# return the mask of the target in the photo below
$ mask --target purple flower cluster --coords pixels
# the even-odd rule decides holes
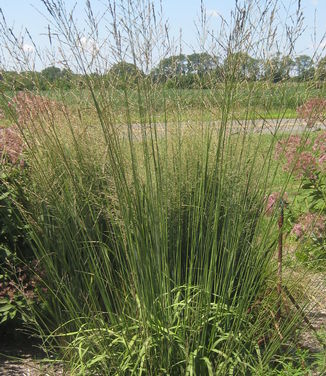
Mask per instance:
[[[293,170],[295,175],[299,178],[308,177],[308,178],[313,180],[315,177],[315,173],[318,166],[315,156],[310,152],[305,151],[301,153],[300,154],[299,158],[296,159],[293,165]]]
[[[9,106],[13,106],[16,110],[18,123],[25,126],[28,122],[32,121],[41,115],[45,116],[52,117],[57,110],[65,111],[65,107],[57,102],[42,96],[35,95],[31,93],[21,91],[16,94],[16,96],[9,102]]]
[[[317,137],[313,145],[312,150],[320,154],[325,154],[326,152],[326,132],[323,132]]]
[[[308,193],[314,201],[314,204],[319,203],[316,207],[323,208],[323,214],[310,212],[303,214],[297,219],[295,224],[292,229],[292,233],[297,239],[306,238],[321,239],[325,237],[325,219],[326,221],[325,203],[323,198],[317,198],[321,195],[314,195],[314,189],[321,193],[325,186],[324,179],[326,168],[326,132],[318,133],[313,143],[300,135],[291,136],[287,139],[281,140],[277,143],[275,153],[277,159],[284,161],[284,170],[292,172],[296,178],[305,179],[309,184],[302,185],[302,189],[306,189]],[[272,196],[269,201],[271,205],[276,201],[276,196]],[[311,206],[312,210],[315,206]]]
[[[7,161],[13,164],[17,164],[19,163],[22,167],[24,164],[22,157],[22,153],[24,148],[24,144],[18,130],[15,126],[11,126],[13,127],[0,128],[0,154],[2,163]]]
[[[287,139],[281,140],[277,142],[275,150],[275,155],[277,159],[283,156],[287,157],[288,158],[294,154],[301,146],[301,141],[302,143],[301,137],[296,135],[292,135]]]
[[[308,127],[312,127],[313,126],[318,122],[325,123],[326,119],[326,99],[322,98],[312,98],[308,100],[304,103],[304,104],[297,108],[297,112],[298,118],[299,118],[303,119],[306,123]]]
[[[284,169],[287,171],[293,171],[295,175],[300,178],[307,177],[310,179],[314,179],[317,171],[324,171],[326,166],[326,132],[319,134],[312,146],[309,140],[305,140],[301,137],[297,135],[291,135],[288,139],[279,141],[276,146],[275,154],[277,159],[283,158],[285,162]]]
[[[319,164],[315,154],[311,151],[305,150],[301,152],[302,148],[308,148],[310,145],[310,141],[302,139],[299,135],[292,135],[287,139],[278,141],[276,147],[275,154],[277,159],[282,158],[285,160],[284,169],[286,171],[293,171],[294,175],[299,178],[307,177],[314,180],[316,171],[318,170]],[[318,145],[316,143],[316,149]]]
[[[294,226],[292,230],[292,234],[293,234],[299,239],[305,236],[309,236],[313,235],[317,238],[322,238],[325,234],[325,217],[317,214],[311,213],[308,213],[301,215],[298,221]]]
[[[319,167],[321,171],[325,171],[326,169],[326,132],[324,132],[318,136],[315,141],[313,145],[312,149],[316,155],[318,159],[318,161]]]

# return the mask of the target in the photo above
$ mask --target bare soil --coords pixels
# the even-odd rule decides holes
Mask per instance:
[[[0,333],[0,376],[58,376],[65,375],[61,367],[48,360],[47,356],[40,348],[40,343],[34,338],[25,334],[20,330],[11,329],[4,333]]]

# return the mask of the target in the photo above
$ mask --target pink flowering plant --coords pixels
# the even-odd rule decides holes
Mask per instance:
[[[63,104],[45,96],[37,95],[34,93],[24,90],[26,91],[17,91],[14,96],[10,97],[0,98],[0,124],[12,126],[11,123],[13,122],[20,127],[34,126],[39,122],[51,123],[55,120],[58,120],[58,116],[61,114],[67,115],[67,107]]]
[[[322,98],[312,98],[307,100],[307,101],[297,108],[297,112],[298,118],[304,120],[308,127],[312,127],[319,123],[325,124],[326,120],[326,99]]]
[[[11,126],[9,127],[0,127],[0,160],[2,165],[7,164],[24,166],[23,152],[24,148],[24,143],[17,127],[15,126]]]
[[[308,256],[313,256],[314,259],[326,259],[326,228],[325,224],[326,218],[326,132],[320,132],[310,139],[305,136],[296,135],[292,135],[286,139],[281,139],[276,146],[276,158],[283,163],[283,169],[292,174],[299,185],[298,193],[291,208],[290,223],[290,232],[297,240],[306,241],[307,246],[300,257],[306,260]]]

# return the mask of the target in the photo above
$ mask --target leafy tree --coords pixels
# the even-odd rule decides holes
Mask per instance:
[[[108,75],[110,80],[119,88],[123,88],[127,85],[134,85],[137,81],[137,79],[144,77],[144,73],[135,65],[124,61],[114,64],[109,71]]]
[[[325,56],[317,63],[316,74],[316,79],[322,81],[324,81],[326,78],[326,56]]]
[[[156,68],[152,71],[152,75],[155,80],[164,81],[171,79],[179,75],[184,75],[188,73],[188,63],[186,55],[180,54],[181,55],[172,56],[162,59]]]
[[[264,74],[265,79],[270,80],[274,82],[278,82],[283,80],[287,80],[290,78],[290,74],[295,65],[295,63],[290,56],[282,56],[279,52],[271,58],[265,61]]]
[[[61,72],[61,76],[56,79],[55,83],[59,88],[67,90],[71,89],[73,86],[74,79],[76,75],[69,69],[63,69]]]
[[[156,81],[163,82],[167,82],[169,87],[188,88],[198,87],[200,85],[201,87],[206,86],[212,76],[217,76],[217,72],[220,76],[220,69],[217,58],[207,53],[192,53],[194,54],[187,55],[181,54],[162,59],[156,68],[152,70],[151,77]]]
[[[313,78],[315,71],[313,59],[310,56],[306,55],[300,55],[295,58],[295,66],[297,78],[298,80],[303,81]]]
[[[201,76],[204,74],[211,72],[218,67],[218,62],[216,58],[207,53],[194,53],[186,56],[187,62],[187,74],[196,74]]]
[[[239,79],[244,79],[252,81],[258,80],[261,75],[261,61],[252,57],[246,52],[238,52],[236,53],[229,54],[224,63],[226,73],[227,71],[234,75]]]
[[[53,66],[49,67],[48,67],[41,71],[42,76],[49,82],[52,83],[56,80],[62,77],[62,72],[60,68]]]

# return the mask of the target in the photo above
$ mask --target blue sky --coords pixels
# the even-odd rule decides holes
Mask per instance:
[[[28,29],[37,45],[42,47],[46,47],[48,43],[47,32],[48,21],[39,13],[38,9],[47,14],[41,0],[0,0],[0,7],[3,11],[6,17],[8,24],[13,27],[16,32],[22,31],[25,27]],[[196,48],[196,35],[195,20],[198,20],[200,13],[200,0],[162,0],[164,15],[168,19],[172,35],[177,38],[182,28],[182,38],[187,46],[193,46],[184,48],[186,53]],[[302,0],[302,7],[305,19],[304,22],[306,27],[305,31],[298,42],[296,52],[299,54],[312,54],[313,48],[313,39],[314,31],[316,31],[318,41],[326,30],[325,15],[326,17],[326,0]],[[210,19],[210,24],[213,29],[221,15],[225,20],[229,18],[230,12],[234,5],[235,0],[206,0],[204,3]],[[83,5],[85,0],[78,0],[77,3],[76,15],[79,20],[79,25],[83,25],[84,16]],[[103,4],[106,0],[91,0],[95,14],[100,14],[103,8]],[[63,0],[69,9],[77,2],[74,0]],[[296,3],[296,0],[283,0],[283,4],[287,7],[291,4]],[[31,45],[26,39],[25,48],[33,50]],[[286,8],[280,10],[285,14]]]

